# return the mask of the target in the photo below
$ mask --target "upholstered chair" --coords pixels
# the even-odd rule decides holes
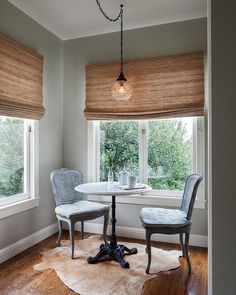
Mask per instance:
[[[83,240],[84,225],[84,221],[89,220],[95,219],[99,217],[104,216],[104,220],[103,235],[104,240],[106,243],[106,234],[109,216],[110,206],[93,202],[87,201],[84,196],[84,195],[78,192],[73,189],[78,185],[83,183],[83,176],[81,172],[77,170],[71,169],[62,168],[53,171],[50,176],[50,179],[55,200],[56,204],[55,212],[58,220],[59,232],[57,243],[58,246],[60,246],[61,237],[62,233],[62,221],[66,221],[69,226],[69,229],[71,245],[71,254],[72,260],[74,257],[74,226],[76,222],[81,221],[81,235]]]
[[[146,270],[146,273],[149,274],[151,262],[151,235],[156,233],[161,234],[179,234],[181,247],[183,256],[186,258],[189,273],[191,270],[191,265],[188,252],[189,240],[192,222],[191,220],[193,208],[199,184],[202,180],[203,176],[199,174],[192,174],[187,178],[185,182],[185,186],[180,209],[153,208],[143,208],[140,213],[140,217],[142,224],[146,231],[146,242],[147,244],[146,251],[148,255],[148,262]],[[183,235],[185,235],[185,243],[183,240]]]

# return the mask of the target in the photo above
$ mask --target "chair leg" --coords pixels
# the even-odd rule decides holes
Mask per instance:
[[[104,215],[104,219],[103,234],[103,238],[105,243],[107,243],[106,237],[108,224],[109,218],[109,212],[105,214]]]
[[[83,239],[84,235],[84,221],[81,221],[81,239]]]
[[[56,243],[58,247],[61,245],[60,241],[61,243],[62,229],[62,221],[58,219],[58,231],[59,229],[58,234],[58,238]]]
[[[71,257],[73,260],[74,256],[74,222],[70,220],[69,223],[69,232],[70,236],[71,248]]]
[[[148,262],[146,270],[146,273],[149,274],[151,262],[151,239],[150,241],[151,237],[151,233],[147,230],[146,231],[146,241],[147,245],[146,247],[146,251],[148,255]]]
[[[188,249],[189,245],[189,238],[190,234],[188,233],[186,233],[185,236],[185,255],[187,262],[188,273],[189,272],[191,272],[191,263],[190,261]]]
[[[183,241],[183,233],[180,233],[179,237],[180,241],[181,251],[182,249],[182,256],[185,257],[186,257],[185,251],[185,247]]]

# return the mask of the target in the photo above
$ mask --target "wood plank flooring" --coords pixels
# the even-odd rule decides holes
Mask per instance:
[[[55,247],[55,244],[57,235],[54,235],[32,247],[0,265],[0,295],[28,295],[32,294],[43,295],[73,295],[77,294],[65,286],[59,278],[54,270],[50,269],[40,272],[34,271],[32,266],[41,261],[41,253],[45,248],[50,249]],[[172,271],[159,274],[156,279],[146,282],[142,295],[207,295],[207,249],[196,247],[190,247],[190,255],[193,270],[191,275],[187,273],[185,260],[180,257],[181,267]],[[175,249],[179,250],[179,246],[172,244],[153,242],[152,245],[166,250]],[[122,241],[143,243],[145,241],[123,238]],[[64,239],[68,239],[68,234],[66,231],[62,234]],[[75,238],[79,240],[79,233],[76,233]],[[89,234],[85,234],[85,238],[89,236]]]

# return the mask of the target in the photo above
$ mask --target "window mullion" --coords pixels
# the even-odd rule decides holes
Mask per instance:
[[[28,195],[30,195],[31,192],[30,187],[30,163],[31,159],[30,154],[31,153],[30,138],[31,127],[30,122],[29,120],[25,120],[24,123],[24,175],[24,193]]]
[[[205,146],[204,119],[203,117],[197,117],[199,118],[195,118],[195,123],[196,129],[195,127],[196,133],[195,137],[196,139],[195,150],[196,150],[195,154],[196,154],[195,158],[196,172],[205,174],[205,151],[204,153]],[[197,199],[201,200],[205,200],[205,177],[203,177],[203,180],[201,184],[200,185],[197,196]]]
[[[95,151],[96,155],[95,157],[96,161],[95,162],[96,168],[96,172],[95,179],[96,181],[100,181],[100,122],[98,121],[94,121],[95,129],[95,137],[96,135],[95,142]]]
[[[34,145],[35,143],[33,139],[35,136],[35,126],[32,125],[35,125],[32,120],[27,120],[27,128],[25,131],[27,135],[27,139],[26,142],[27,146],[26,153],[27,151],[26,160],[27,162],[25,168],[26,166],[27,172],[27,192],[30,197],[36,196],[35,195],[35,188],[34,190],[35,182],[35,175],[34,171],[35,159],[35,149]]]
[[[192,139],[193,137],[193,143],[192,141],[193,149],[193,173],[196,173],[198,171],[197,158],[198,142],[197,133],[198,135],[198,129],[197,118],[193,118],[193,131],[192,129],[193,134]]]
[[[143,121],[139,121],[139,181],[145,183],[147,183],[148,175],[147,166],[148,168],[148,155],[147,136],[147,130],[148,122],[145,120],[141,120]]]
[[[144,154],[143,159],[143,163],[144,179],[144,183],[148,183],[148,121],[146,121],[148,120],[144,121],[145,129],[146,131],[144,135],[144,140],[143,147],[144,145],[143,149],[144,147],[143,154]]]
[[[88,168],[87,175],[87,181],[98,181],[100,178],[100,133],[99,122],[97,121],[88,121],[87,124],[88,131],[87,144],[88,148],[87,153],[87,170]]]

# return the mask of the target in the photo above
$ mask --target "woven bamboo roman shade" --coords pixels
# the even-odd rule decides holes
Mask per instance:
[[[29,48],[2,34],[0,34],[0,115],[33,119],[40,119],[44,114],[44,108],[42,104],[43,99],[42,92],[43,62],[43,57],[35,51],[30,49]]]
[[[86,102],[85,115],[87,120],[129,119],[143,119],[165,117],[200,116],[204,114],[204,77],[203,52],[192,53],[135,60],[125,62],[125,74],[132,87],[132,96],[130,100],[126,102],[119,102],[112,99],[111,94],[111,88],[119,71],[119,63],[115,63],[91,65],[86,66]]]

